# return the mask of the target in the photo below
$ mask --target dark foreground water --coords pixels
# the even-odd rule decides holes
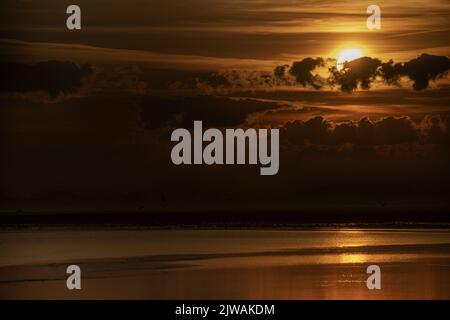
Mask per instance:
[[[450,229],[430,230],[419,229],[347,230],[155,230],[94,230],[84,231],[62,228],[55,230],[0,230],[0,298],[119,299],[450,299]],[[82,291],[69,291],[66,287],[66,267],[72,264],[78,264],[82,270]],[[382,290],[369,291],[366,286],[366,267],[372,264],[380,265],[382,273]]]

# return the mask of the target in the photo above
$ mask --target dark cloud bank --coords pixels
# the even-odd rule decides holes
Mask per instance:
[[[396,63],[392,60],[384,62],[377,58],[363,57],[349,62],[345,62],[340,70],[335,66],[328,68],[329,77],[325,79],[313,74],[314,70],[325,65],[324,59],[320,58],[313,59],[307,58],[292,64],[289,69],[286,65],[275,68],[274,73],[275,77],[282,78],[287,74],[285,72],[287,69],[289,74],[295,77],[296,81],[304,87],[310,86],[316,89],[320,89],[326,84],[333,86],[338,86],[343,92],[350,92],[359,88],[364,89],[369,89],[372,83],[378,79],[383,83],[389,85],[399,85],[401,77],[408,77],[413,83],[414,90],[422,90],[427,88],[430,82],[444,77],[450,68],[450,59],[444,56],[438,56],[426,54],[420,56],[405,63]]]
[[[373,120],[366,118],[360,120],[337,123],[318,117],[305,121],[288,122],[281,127],[282,133],[286,140],[295,144],[313,143],[318,144],[351,144],[368,145],[414,143],[449,143],[449,117],[445,115],[440,116],[428,116],[418,122],[406,117],[390,117]],[[327,65],[327,61],[321,58],[308,58],[295,62],[291,66],[285,65],[277,67],[274,72],[274,77],[281,78],[291,75],[297,84],[319,89],[326,83],[338,84],[343,91],[351,91],[359,87],[368,89],[376,77],[381,77],[386,84],[397,84],[404,74],[414,81],[414,89],[418,90],[426,88],[430,81],[443,77],[450,67],[450,58],[424,54],[419,57],[404,63],[382,62],[378,59],[364,57],[345,64],[343,70],[330,67],[331,77],[325,80],[313,73],[315,69]],[[289,109],[291,107],[280,103],[251,99],[245,99],[207,95],[191,96],[157,96],[145,94],[139,97],[140,120],[144,128],[151,130],[169,127],[173,125],[180,127],[191,127],[194,120],[203,120],[205,127],[232,127],[243,125],[250,115],[273,110]],[[147,90],[145,78],[150,75],[138,68],[109,70],[117,76],[107,76],[104,71],[99,72],[89,65],[78,65],[71,62],[49,61],[30,65],[18,63],[6,63],[0,64],[1,77],[0,92],[16,92],[23,93],[35,91],[47,92],[51,96],[66,94],[80,90],[86,79],[95,75],[96,85],[103,91],[121,88],[142,88],[143,92]],[[213,85],[229,85],[239,77],[239,73],[232,73],[227,76],[215,77],[209,74],[203,79],[209,79]],[[257,81],[254,73],[251,73],[253,84]],[[170,79],[165,79],[166,83],[170,83]]]
[[[374,120],[365,117],[357,121],[350,121],[336,124],[321,117],[317,117],[304,121],[299,120],[286,123],[281,129],[281,134],[289,143],[298,145],[307,144],[336,145],[343,144],[368,145],[389,145],[413,143],[436,144],[446,144],[450,143],[450,120],[449,116],[434,115],[426,116],[419,122],[415,122],[408,117],[387,117]]]
[[[103,201],[109,205],[157,208],[162,206],[185,207],[195,204],[274,205],[287,206],[330,203],[372,203],[376,200],[398,203],[448,203],[450,122],[448,115],[429,115],[419,120],[406,117],[386,117],[337,122],[321,117],[288,122],[280,127],[282,148],[280,152],[282,163],[280,174],[270,179],[272,188],[268,188],[268,181],[260,178],[253,167],[174,167],[169,160],[170,150],[166,146],[170,139],[154,140],[153,131],[174,124],[179,127],[191,127],[193,120],[205,120],[205,127],[227,127],[242,126],[249,116],[273,110],[277,111],[292,107],[266,100],[207,96],[203,95],[181,96],[176,89],[171,96],[149,95],[143,81],[146,76],[158,77],[138,69],[115,69],[106,74],[95,74],[96,87],[91,96],[62,99],[50,106],[13,100],[9,96],[1,109],[3,119],[8,119],[8,126],[4,126],[4,146],[2,150],[7,156],[1,170],[0,197],[2,190],[11,208],[42,206],[67,207],[69,202],[79,206],[81,202],[87,207],[101,206]],[[38,90],[57,95],[75,92],[82,88],[84,80],[99,71],[69,63],[43,63],[41,67],[57,71],[44,74],[52,80],[35,85],[29,83],[41,81],[37,75],[7,83],[2,72],[1,92],[25,92]],[[318,67],[323,67],[328,61],[314,59],[297,63],[290,74],[290,65],[279,69],[280,75],[295,77],[295,83],[308,86],[313,81],[317,87],[324,80],[311,74]],[[421,68],[389,63],[395,71],[384,77],[394,84],[399,79],[392,75]],[[419,79],[423,73],[428,81],[443,76],[441,66],[433,71],[428,67],[427,71],[409,72]],[[210,77],[212,83],[232,85],[241,74],[232,72],[225,77]],[[354,78],[365,79],[374,72],[354,72]],[[26,68],[23,74],[29,74],[35,67],[16,66],[14,73]],[[371,65],[380,70],[379,62],[363,59],[362,65]],[[70,71],[76,76],[57,82],[58,78]],[[321,92],[312,92],[320,102],[328,98]],[[130,92],[128,88],[136,88],[137,83],[143,92]],[[171,82],[167,77],[161,87]],[[259,81],[253,72],[252,81]],[[268,84],[273,79],[264,78]]]
[[[72,62],[54,61],[47,61],[34,64],[10,63],[0,63],[0,92],[15,92],[22,93],[39,91],[38,92],[47,92],[50,96],[55,97],[61,94],[67,94],[79,90],[83,84],[83,79],[93,74],[92,66],[86,64],[82,65],[78,65]]]
[[[300,61],[296,61],[289,65],[282,65],[275,68],[272,73],[254,70],[232,70],[221,72],[191,72],[155,70],[146,70],[139,67],[100,69],[87,64],[80,65],[66,61],[50,61],[33,64],[13,63],[0,63],[0,92],[28,93],[33,92],[44,92],[52,98],[80,91],[90,78],[94,80],[89,83],[90,89],[101,91],[116,90],[127,90],[134,93],[148,94],[151,89],[176,91],[188,89],[194,89],[204,94],[214,93],[218,90],[237,89],[268,88],[280,86],[298,86],[309,87],[319,90],[328,87],[337,87],[344,92],[351,92],[358,89],[369,89],[374,82],[379,82],[386,85],[394,85],[399,86],[403,77],[410,78],[414,90],[422,90],[428,88],[430,82],[440,79],[446,76],[450,67],[450,59],[445,56],[423,55],[403,63],[397,63],[392,60],[384,62],[377,58],[363,57],[344,64],[342,69],[338,70],[335,60],[320,58],[306,58]],[[317,74],[320,68],[325,69],[326,76]]]
[[[153,97],[149,96],[142,99],[141,118],[145,127],[151,130],[160,128],[162,126],[168,126],[173,125],[185,127],[192,127],[194,120],[203,120],[203,125],[211,127],[233,127],[242,124],[250,114],[255,113],[282,108],[284,105],[273,102],[264,102],[251,99],[234,99],[226,97],[203,96],[185,97]]]

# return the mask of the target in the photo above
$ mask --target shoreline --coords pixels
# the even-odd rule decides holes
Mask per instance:
[[[353,207],[321,208],[312,208],[284,209],[265,208],[248,210],[238,209],[218,210],[176,211],[124,211],[120,212],[108,211],[62,212],[12,212],[0,214],[0,230],[5,229],[66,227],[75,228],[122,228],[171,229],[270,229],[331,228],[450,228],[450,208],[444,207],[425,208],[411,207]]]
[[[37,231],[41,230],[45,231],[72,230],[76,231],[103,230],[144,230],[153,231],[202,230],[232,230],[241,231],[250,230],[275,231],[279,230],[286,231],[295,231],[308,230],[312,231],[341,230],[359,230],[396,231],[421,230],[446,231],[450,230],[450,223],[440,224],[413,224],[409,223],[401,224],[332,224],[296,224],[274,225],[252,225],[254,226],[242,225],[169,225],[109,224],[103,224],[12,224],[4,225],[0,224],[0,232],[17,231]]]

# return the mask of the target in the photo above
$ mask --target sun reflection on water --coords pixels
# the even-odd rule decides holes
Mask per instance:
[[[341,254],[339,258],[341,264],[342,263],[366,263],[368,260],[368,255],[364,254],[348,253],[345,254]]]

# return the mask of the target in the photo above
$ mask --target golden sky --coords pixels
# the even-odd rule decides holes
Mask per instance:
[[[26,58],[35,59],[64,57],[86,61],[132,61],[193,67],[209,68],[213,66],[226,67],[246,67],[250,66],[271,67],[281,61],[290,61],[308,56],[337,57],[340,51],[350,47],[360,48],[365,54],[385,59],[403,60],[410,59],[422,53],[445,55],[450,53],[448,42],[450,31],[450,2],[446,0],[416,0],[380,2],[382,17],[382,30],[371,31],[366,28],[366,8],[377,1],[344,0],[340,1],[322,0],[188,0],[184,1],[118,0],[81,0],[76,2],[82,9],[82,31],[68,31],[65,26],[65,9],[69,3],[65,1],[48,0],[24,1],[8,1],[1,14],[0,31],[1,46],[6,55],[19,53]]]

